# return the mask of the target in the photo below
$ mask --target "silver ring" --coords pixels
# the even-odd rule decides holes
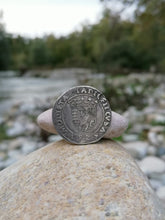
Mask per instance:
[[[85,144],[94,143],[100,140],[105,134],[110,126],[111,122],[112,115],[110,105],[108,101],[102,93],[97,89],[90,86],[78,86],[70,89],[63,94],[59,97],[54,105],[52,113],[52,117],[54,126],[58,133],[67,141],[71,143],[78,144]]]

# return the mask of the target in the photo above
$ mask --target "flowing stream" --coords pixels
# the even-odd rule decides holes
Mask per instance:
[[[33,74],[26,75],[22,77],[17,76],[17,73],[13,71],[1,71],[0,74],[0,117],[11,108],[12,105],[17,103],[21,101],[29,103],[33,102],[37,99],[41,100],[50,97],[56,97],[67,89],[74,86],[81,84],[82,81],[87,78],[95,78],[99,82],[101,77],[102,79],[104,74],[92,74],[88,71],[77,69],[66,69],[57,71],[59,70],[50,71],[47,78],[41,77],[32,77]]]

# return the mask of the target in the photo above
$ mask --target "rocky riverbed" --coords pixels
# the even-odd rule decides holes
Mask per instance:
[[[81,74],[75,75],[73,69],[70,73],[70,77],[67,78],[64,71],[59,75],[55,73],[54,74],[48,74],[50,79],[56,83],[57,83],[59,79],[64,81],[64,88],[61,81],[61,89],[57,87],[55,95],[49,92],[48,95],[35,97],[28,99],[15,99],[10,106],[0,117],[0,168],[1,170],[10,165],[31,152],[46,145],[48,143],[50,143],[60,139],[59,135],[52,135],[40,130],[36,123],[37,116],[42,112],[52,107],[59,93],[72,86],[83,84],[92,85],[103,91],[104,93],[110,101],[112,110],[123,114],[129,121],[129,126],[127,131],[120,137],[116,139],[118,141],[126,148],[135,159],[142,170],[146,175],[148,177],[152,187],[165,204],[165,76],[161,74],[142,73],[138,74],[133,74],[125,76],[106,76],[103,74],[94,75],[88,71],[85,75]],[[25,79],[29,79],[31,73],[28,73]]]

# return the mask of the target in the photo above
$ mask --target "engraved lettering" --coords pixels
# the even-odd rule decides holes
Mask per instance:
[[[109,110],[109,106],[107,106],[103,108],[106,110]]]
[[[108,126],[109,124],[109,122],[104,122],[104,126]]]
[[[105,128],[103,126],[100,130],[100,132],[105,132]]]
[[[99,99],[101,95],[102,94],[97,94],[97,99]]]
[[[110,116],[111,114],[111,113],[107,111],[105,114],[105,116]]]
[[[100,101],[103,102],[107,102],[106,98],[103,97]]]
[[[106,112],[105,115],[106,120],[109,121],[111,120],[111,113],[110,112]]]
[[[92,93],[92,89],[89,88],[88,91],[89,94]]]
[[[81,93],[87,93],[86,89],[84,87],[81,91]]]
[[[106,103],[103,103],[103,105],[104,107],[108,105],[107,101]]]
[[[96,96],[97,96],[97,91],[94,91],[93,95]]]

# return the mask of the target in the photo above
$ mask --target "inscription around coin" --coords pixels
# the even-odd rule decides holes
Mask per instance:
[[[53,109],[52,114],[53,123],[57,131],[63,138],[72,143],[79,144],[85,144],[92,143],[96,142],[104,136],[110,125],[111,121],[111,111],[109,103],[103,94],[96,89],[92,87],[88,86],[78,86],[69,90],[62,95],[56,102]]]

